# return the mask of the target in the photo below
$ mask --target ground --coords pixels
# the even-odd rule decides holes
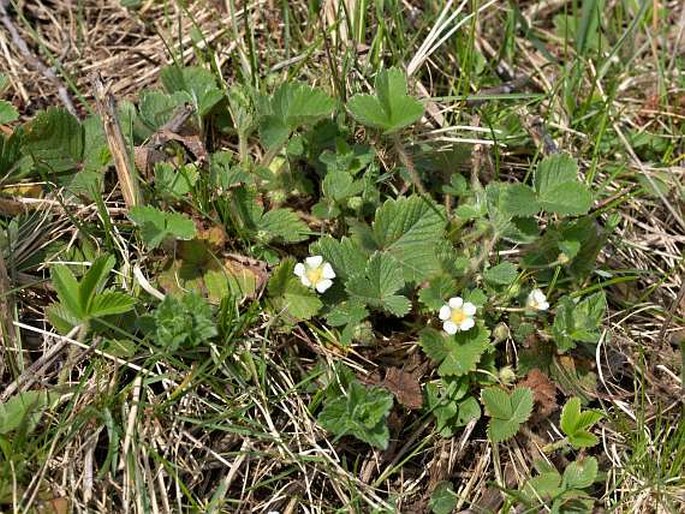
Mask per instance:
[[[678,1],[431,2],[330,0],[281,2],[88,0],[79,2],[0,0],[0,136],[0,510],[23,512],[546,512],[681,512],[685,509],[684,318],[685,7]],[[453,295],[475,304],[475,327],[447,337],[437,311]],[[336,273],[329,291],[312,289],[326,275],[321,267],[307,271],[313,285],[302,283],[295,264],[316,253],[327,257]],[[573,397],[590,418],[588,445],[568,434]],[[524,308],[532,287],[543,289],[550,309]],[[539,178],[573,170],[558,190]],[[498,437],[496,422],[515,419],[512,435]],[[516,224],[523,219],[536,226],[533,240]],[[448,314],[459,324],[471,315],[466,309]],[[356,272],[354,244],[364,256]]]

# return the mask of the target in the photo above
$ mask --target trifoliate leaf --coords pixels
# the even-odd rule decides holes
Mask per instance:
[[[314,291],[303,285],[298,277],[294,275],[295,259],[287,258],[273,272],[267,287],[274,313],[278,315],[288,314],[297,321],[309,319],[318,313],[323,304]]]
[[[396,68],[392,68],[388,70],[381,70],[377,75],[375,81],[375,95],[356,95],[349,100],[348,107],[353,117],[359,122],[367,126],[379,129],[388,134],[399,130],[419,120],[423,114],[424,109],[422,104],[415,99],[407,95],[407,83],[403,72]]]
[[[376,387],[367,388],[354,379],[350,384],[345,396],[341,397],[329,395],[324,407],[317,419],[323,428],[339,437],[346,435],[351,435],[378,448],[386,449],[389,441],[389,432],[386,421],[393,404],[393,395],[384,389]]]
[[[540,206],[547,211],[562,215],[578,215],[587,213],[592,205],[592,196],[588,188],[578,180],[577,175],[578,168],[575,160],[566,154],[561,153],[548,156],[539,163],[535,175],[535,188]]]
[[[598,443],[598,438],[588,430],[603,417],[602,413],[593,410],[581,411],[581,400],[575,396],[567,401],[562,411],[560,423],[561,427],[569,442],[574,448],[579,449],[593,446]]]
[[[521,424],[529,419],[533,406],[533,392],[528,388],[517,388],[510,394],[497,387],[490,387],[481,391],[481,400],[490,419],[488,426],[488,434],[491,440],[496,443],[508,440],[518,432]]]
[[[346,284],[346,289],[353,299],[375,308],[384,310],[398,317],[404,316],[411,309],[411,304],[405,296],[394,294],[404,286],[404,281],[401,270],[397,262],[391,255],[377,252],[369,260],[366,266],[364,274],[351,277]]]
[[[258,229],[264,232],[266,237],[264,239],[269,242],[276,241],[287,243],[293,243],[306,240],[309,236],[310,230],[306,223],[299,218],[292,210],[285,208],[281,208],[268,211],[262,215],[258,222]]]
[[[485,270],[483,274],[485,281],[493,285],[508,285],[514,282],[518,275],[517,269],[515,265],[509,262],[503,262]]]
[[[292,132],[301,126],[312,124],[328,116],[332,113],[334,106],[333,100],[322,91],[302,84],[295,84],[291,82],[285,82],[278,89],[268,103],[267,112],[263,117],[260,123],[260,132],[262,141],[267,148],[272,148],[284,144]]]
[[[128,216],[134,223],[140,227],[140,232],[141,236],[147,245],[151,248],[155,248],[161,244],[166,238],[173,238],[183,240],[189,240],[196,236],[196,228],[193,221],[178,213],[169,212],[165,212],[150,206],[136,206],[131,209]]]
[[[374,236],[380,248],[395,257],[399,263],[407,281],[418,281],[423,280],[440,271],[440,263],[436,254],[435,247],[443,237],[445,222],[439,207],[429,200],[418,196],[412,196],[386,201],[377,212],[373,227]]]
[[[564,471],[562,479],[562,488],[567,490],[576,489],[583,489],[592,485],[597,477],[598,469],[598,463],[595,457],[587,457],[582,459],[579,459],[574,462],[569,463]]]
[[[422,330],[420,336],[420,344],[425,353],[433,360],[439,363],[438,371],[441,376],[462,376],[476,369],[477,364],[489,345],[489,331],[478,323],[473,329],[463,332],[459,332],[452,336],[443,333],[430,328]]]

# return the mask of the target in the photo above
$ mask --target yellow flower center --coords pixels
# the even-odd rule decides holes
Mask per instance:
[[[467,316],[462,309],[454,309],[451,311],[451,315],[450,317],[451,321],[458,325],[462,323],[467,317]]]
[[[322,280],[323,276],[323,266],[308,268],[306,275],[310,282],[314,285],[318,284]]]

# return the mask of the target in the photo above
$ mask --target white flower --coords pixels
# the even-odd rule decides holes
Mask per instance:
[[[305,286],[314,288],[320,293],[322,293],[332,286],[332,280],[336,275],[330,264],[323,261],[323,256],[312,256],[305,259],[304,263],[297,263],[294,268],[294,272]]]
[[[526,304],[527,309],[539,311],[545,311],[549,308],[549,304],[544,294],[541,289],[537,288],[531,291],[528,296]]]
[[[464,302],[461,297],[454,297],[449,299],[448,303],[442,307],[439,312],[439,317],[443,322],[443,330],[449,334],[452,335],[459,331],[466,331],[472,328],[475,324],[473,317],[476,312],[476,306],[469,302]]]

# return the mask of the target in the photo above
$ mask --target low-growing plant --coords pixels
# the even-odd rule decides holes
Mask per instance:
[[[206,170],[202,164],[161,162],[154,166],[155,183],[146,189],[150,204],[131,208],[121,229],[144,244],[156,286],[168,291],[160,304],[105,287],[116,260],[112,255],[96,259],[80,279],[65,265],[52,266],[51,277],[59,300],[47,310],[51,323],[63,333],[78,325],[92,329],[92,321],[129,312],[139,303],[152,310],[151,325],[137,324],[141,336],[166,353],[195,349],[220,335],[210,302],[221,303],[222,320],[248,298],[260,303],[273,333],[287,333],[300,323],[345,353],[356,347],[378,349],[387,336],[400,334],[404,341],[417,344],[431,377],[419,386],[440,437],[451,437],[462,427],[481,419],[481,403],[487,419],[487,436],[493,445],[513,439],[534,411],[534,390],[515,384],[528,370],[502,350],[503,342],[545,341],[548,345],[544,358],[536,356],[540,346],[528,345],[528,360],[550,363],[580,355],[598,341],[606,304],[601,282],[592,274],[597,256],[612,226],[602,226],[594,207],[595,193],[570,154],[556,153],[532,162],[525,176],[482,184],[476,172],[467,181],[453,164],[437,172],[420,162],[438,151],[429,145],[417,149],[403,132],[416,128],[425,106],[410,94],[405,74],[397,67],[377,72],[373,94],[362,92],[339,104],[322,89],[289,80],[270,93],[236,86],[225,92],[210,74],[200,68],[168,67],[161,73],[165,91],[145,91],[137,104],[123,104],[119,111],[131,145],[140,145],[168,123],[177,109],[189,103],[195,108],[193,121],[201,134],[210,124],[238,138],[237,154],[221,151],[209,154]],[[82,123],[61,109],[49,109],[7,138],[0,136],[4,173],[49,175],[73,194],[102,185],[108,156],[103,154],[95,117]],[[351,436],[382,450],[394,436],[386,423],[394,405],[393,394],[382,386],[366,386],[348,370],[346,379],[332,385],[311,404],[319,425],[337,437]],[[572,503],[585,504],[585,491],[597,477],[597,461],[590,456],[569,464],[563,474],[546,467],[520,491],[517,498],[529,505],[547,504],[553,511],[565,512]],[[560,424],[572,448],[587,448],[597,442],[589,430],[600,414],[582,410],[576,397],[565,405]],[[434,512],[448,512],[454,506],[452,490],[447,485],[434,492],[430,505]],[[367,132],[361,144],[347,125],[355,122]],[[260,266],[229,258],[230,252],[241,252]],[[258,160],[246,149],[259,144]],[[19,151],[10,149],[17,137]],[[187,161],[187,149],[177,149]]]

